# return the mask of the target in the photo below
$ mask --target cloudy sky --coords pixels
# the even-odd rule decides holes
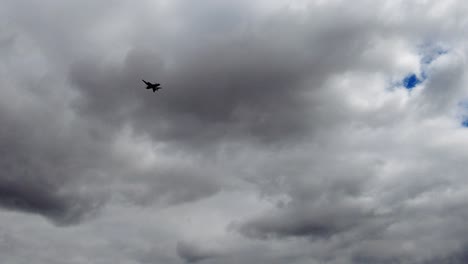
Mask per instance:
[[[377,264],[400,263],[411,264],[468,263],[468,64],[468,2],[461,0],[353,0],[254,0],[198,0],[21,1],[3,0],[0,4],[0,250],[2,263],[72,264],[91,263],[155,264],[212,263]],[[163,89],[155,93],[145,89],[142,79],[162,83]]]

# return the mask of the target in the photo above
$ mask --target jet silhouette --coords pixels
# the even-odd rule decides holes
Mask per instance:
[[[154,92],[160,89],[162,89],[162,86],[161,88],[159,83],[154,83],[154,84],[150,82],[148,82],[144,80],[141,80],[147,85],[146,89],[152,89],[153,91]]]

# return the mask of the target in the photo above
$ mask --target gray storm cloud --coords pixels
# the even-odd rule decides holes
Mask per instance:
[[[408,263],[465,263],[468,241],[466,232],[468,184],[465,178],[468,139],[459,119],[460,105],[466,98],[466,17],[468,5],[461,1],[353,1],[210,1],[144,1],[137,3],[119,0],[107,2],[5,1],[0,4],[0,215],[0,253],[7,263],[220,263]],[[407,74],[426,75],[421,83],[410,91],[400,84]],[[161,83],[164,88],[156,93],[146,91],[141,79]],[[428,61],[428,50],[447,50]]]

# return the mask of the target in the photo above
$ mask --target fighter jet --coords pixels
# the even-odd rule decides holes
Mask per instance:
[[[152,89],[153,91],[154,92],[160,89],[162,89],[162,86],[161,88],[159,83],[154,83],[154,84],[150,82],[148,82],[144,80],[141,80],[147,85],[146,89]]]

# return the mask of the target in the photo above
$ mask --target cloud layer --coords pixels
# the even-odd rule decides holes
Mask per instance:
[[[466,263],[468,239],[466,228],[468,185],[465,175],[468,152],[468,133],[463,124],[466,113],[466,36],[468,5],[461,1],[331,1],[197,1],[144,1],[137,3],[115,0],[103,4],[92,1],[57,3],[53,1],[4,1],[0,6],[0,86],[0,208],[0,253],[8,263],[220,263]],[[163,89],[155,93],[145,91],[142,79],[162,83]],[[405,78],[413,75],[421,82],[405,88]]]

